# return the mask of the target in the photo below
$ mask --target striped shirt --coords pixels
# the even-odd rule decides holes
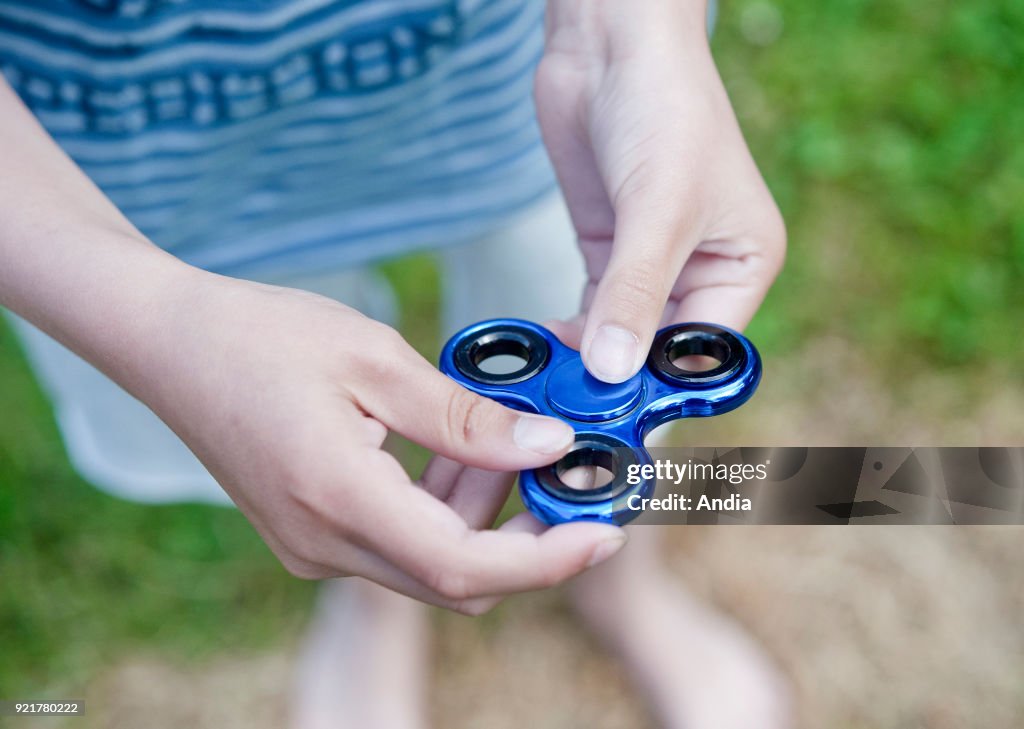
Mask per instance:
[[[532,103],[532,72],[542,49],[543,0],[0,0],[0,70],[56,141],[148,237],[177,256],[203,268],[239,275],[352,265],[415,248],[465,240],[488,229],[550,191],[555,182],[541,144]]]

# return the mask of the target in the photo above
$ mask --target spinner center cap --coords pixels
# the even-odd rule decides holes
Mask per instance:
[[[626,414],[635,408],[642,399],[644,391],[643,379],[639,373],[623,383],[611,384],[600,381],[588,373],[579,357],[559,365],[549,376],[546,387],[546,397],[551,406],[563,416],[579,421],[592,422],[612,420]]]

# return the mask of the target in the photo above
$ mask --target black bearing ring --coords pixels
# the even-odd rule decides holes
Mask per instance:
[[[633,487],[627,481],[628,467],[641,463],[635,451],[624,442],[612,437],[598,433],[579,433],[571,450],[556,463],[536,470],[537,482],[549,494],[561,500],[576,503],[589,503],[614,500]],[[592,489],[574,489],[564,483],[559,474],[580,466],[598,466],[611,472],[612,478],[608,484]]]
[[[546,365],[550,355],[550,347],[543,337],[531,328],[502,324],[488,327],[458,342],[455,348],[453,356],[455,366],[463,375],[485,385],[505,385],[523,382],[538,373]],[[479,365],[487,359],[502,355],[511,355],[524,359],[524,365],[515,371],[498,374],[485,372]]]
[[[664,329],[654,338],[648,359],[648,365],[656,374],[669,382],[695,386],[704,386],[720,382],[740,371],[747,363],[747,353],[738,338],[728,330],[713,325],[700,323],[687,323]],[[705,371],[686,370],[674,364],[673,360],[689,355],[699,355],[708,356],[718,360],[720,364],[713,368]]]

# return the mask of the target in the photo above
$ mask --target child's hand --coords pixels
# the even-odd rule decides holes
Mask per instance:
[[[189,444],[291,572],[309,579],[355,573],[416,598],[468,613],[482,612],[508,593],[552,586],[612,555],[625,538],[618,528],[595,524],[573,524],[546,530],[528,514],[520,515],[496,531],[476,531],[489,527],[506,499],[513,475],[500,473],[548,464],[564,454],[573,440],[572,428],[557,420],[517,412],[466,391],[425,361],[393,330],[331,300],[311,294],[199,274],[193,290],[181,292],[184,301],[159,337],[167,343],[136,392]],[[421,484],[414,484],[394,458],[380,447],[389,428],[472,469],[438,457],[427,469]]]
[[[550,0],[548,8],[547,49],[538,72],[536,90],[539,120],[577,230],[590,277],[579,320],[575,328],[585,363],[594,375],[611,382],[623,381],[640,369],[658,326],[680,321],[706,320],[741,328],[749,321],[781,267],[785,246],[784,223],[749,153],[712,60],[705,33],[705,3],[692,0]]]
[[[392,330],[330,300],[292,290],[251,284],[197,271],[156,248],[129,224],[58,148],[0,77],[0,114],[6,121],[0,140],[0,302],[80,354],[152,408],[195,452],[292,572],[309,578],[353,573],[426,601],[474,614],[484,610],[505,594],[553,585],[612,555],[624,542],[622,530],[598,524],[566,525],[547,530],[526,514],[493,531],[486,531],[504,502],[512,477],[499,473],[551,463],[565,453],[573,439],[572,429],[559,421],[515,412],[464,390],[423,360]],[[380,446],[390,428],[438,453],[487,472],[435,458],[418,486]]]

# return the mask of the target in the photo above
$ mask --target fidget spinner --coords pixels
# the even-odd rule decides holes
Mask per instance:
[[[719,415],[738,407],[752,396],[762,375],[758,350],[742,335],[726,327],[705,323],[683,323],[659,330],[643,368],[629,380],[614,385],[600,381],[586,371],[579,353],[561,343],[549,330],[531,322],[514,319],[496,319],[473,324],[454,335],[443,348],[439,369],[471,391],[522,411],[557,417],[573,426],[577,437],[570,452],[551,466],[520,472],[520,496],[531,513],[549,525],[585,519],[622,525],[642,513],[634,505],[653,494],[657,480],[640,477],[643,465],[653,464],[643,440],[655,427],[676,419]],[[591,488],[578,488],[562,478],[579,466],[596,466],[612,474],[608,483]],[[710,356],[718,365],[703,371],[683,369],[676,362],[690,355]],[[495,367],[492,363],[507,364],[514,361],[514,367]]]

